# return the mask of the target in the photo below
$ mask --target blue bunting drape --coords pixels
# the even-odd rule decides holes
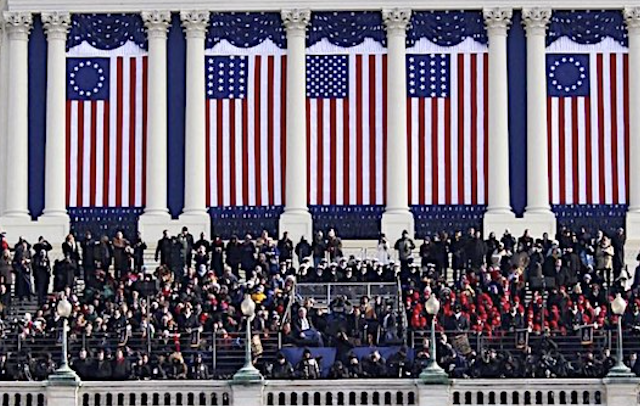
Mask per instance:
[[[128,41],[132,41],[141,48],[146,50],[147,46],[147,39],[144,24],[139,14],[74,14],[72,17],[72,23],[67,42],[67,49],[71,49],[85,41],[95,48],[102,50],[111,50],[116,49],[124,45]]]
[[[286,48],[286,36],[281,19],[280,14],[275,12],[267,13],[250,12],[244,13],[212,13],[206,41],[206,49],[212,48],[222,40],[226,40],[233,45],[240,48],[250,48],[260,44],[269,38],[272,41],[280,48]]]
[[[386,33],[383,24],[381,12],[320,12],[312,13],[311,22],[307,37],[307,46],[311,46],[326,38],[331,44],[342,47],[352,47],[363,43],[366,38],[370,38],[384,46],[386,45]]]
[[[554,11],[550,22],[549,31],[547,37],[547,46],[562,37],[567,37],[576,43],[585,45],[596,44],[609,37],[624,46],[627,46],[627,33],[623,17],[621,12],[616,10],[603,10],[599,11]]]
[[[487,44],[488,41],[481,11],[414,11],[412,14],[410,27],[407,34],[407,45],[412,46],[423,37],[436,45],[445,46],[454,46],[464,41],[465,39],[470,38],[482,44]]]

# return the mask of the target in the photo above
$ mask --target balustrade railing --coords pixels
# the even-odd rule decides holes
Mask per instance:
[[[510,380],[491,381],[481,380],[455,380],[452,386],[450,396],[450,404],[455,405],[473,406],[479,405],[605,405],[605,387],[600,379],[566,379],[522,380],[512,379]],[[541,385],[541,381],[545,382]]]
[[[90,381],[83,383],[79,391],[79,406],[143,406],[147,405],[170,406],[179,405],[202,406],[229,406],[233,404],[231,398],[231,389],[226,381],[209,381],[205,384],[201,381],[184,381],[162,382],[159,386],[158,382],[148,381],[126,382],[100,382]]]
[[[0,382],[0,406],[60,406],[64,405],[91,406],[434,406],[526,405],[627,406],[638,404],[638,381],[626,380],[621,381],[594,379],[553,379],[453,380],[443,385],[425,385],[419,380],[378,379],[336,380],[261,381],[250,384],[235,384],[231,381],[150,381],[122,382],[84,381],[78,387],[49,385],[43,382]]]

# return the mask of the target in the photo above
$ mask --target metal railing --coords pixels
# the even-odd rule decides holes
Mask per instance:
[[[493,349],[500,351],[522,351],[528,346],[535,350],[543,345],[543,341],[547,340],[552,342],[558,353],[562,355],[568,360],[572,361],[586,352],[601,353],[605,350],[614,351],[617,340],[617,332],[611,330],[597,329],[593,331],[592,340],[585,342],[578,331],[550,331],[548,335],[537,333],[529,333],[524,347],[516,342],[516,333],[512,331],[494,330],[491,335],[479,332],[470,331],[466,332],[442,331],[437,333],[438,338],[441,334],[446,334],[451,344],[454,337],[466,335],[465,346],[467,342],[471,350],[479,354],[481,350]],[[628,330],[623,333],[623,344],[625,357],[632,353],[640,354],[640,335],[635,334],[633,330]],[[428,340],[430,336],[430,330],[410,330],[408,346],[415,349],[423,349],[423,340]]]
[[[241,368],[245,360],[245,347],[246,337],[244,332],[225,333],[218,331],[216,332],[203,332],[199,334],[185,334],[173,336],[166,339],[159,337],[148,337],[138,332],[127,334],[110,333],[91,336],[72,334],[69,338],[69,353],[73,360],[83,348],[92,353],[100,349],[113,353],[119,348],[124,350],[133,366],[138,355],[147,354],[154,360],[161,356],[167,358],[172,352],[180,352],[186,364],[190,365],[195,354],[202,355],[203,361],[209,368],[212,376],[221,379],[228,378]],[[59,362],[61,355],[61,343],[55,331],[44,335],[22,337],[19,333],[14,332],[0,339],[0,344],[17,365],[27,365],[27,353],[34,360],[42,359],[50,355],[55,362]],[[279,348],[279,332],[253,334],[253,355],[260,364],[273,361]],[[31,376],[32,379],[39,380],[45,377]]]
[[[346,282],[333,282],[331,283],[298,283],[296,286],[296,295],[302,299],[312,298],[318,304],[322,306],[329,306],[336,297],[344,297],[353,304],[357,304],[364,295],[370,298],[377,297],[384,299],[391,299],[395,301],[398,296],[398,292],[397,283],[393,282],[352,283]]]

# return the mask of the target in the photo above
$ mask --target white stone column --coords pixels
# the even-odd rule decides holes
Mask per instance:
[[[6,192],[4,218],[22,221],[29,221],[30,217],[28,209],[28,45],[29,33],[32,27],[32,15],[28,12],[3,12],[8,36],[9,50],[9,66],[8,113],[7,124],[8,134],[7,141],[6,182]]]
[[[629,129],[630,133],[629,156],[629,192],[628,201],[629,205],[626,222],[626,229],[628,240],[640,240],[640,7],[629,7],[624,9],[624,15],[628,31],[629,79]]]
[[[603,403],[607,405],[634,405],[638,404],[638,393],[640,382],[640,378],[633,376],[628,377],[606,377],[601,381],[604,383],[606,395]]]
[[[546,232],[550,235],[555,235],[556,222],[555,215],[550,211],[547,125],[540,125],[547,122],[547,90],[545,38],[546,34],[546,28],[550,20],[552,12],[550,8],[539,8],[535,7],[522,9],[523,23],[526,31],[527,43],[527,204],[524,216],[530,230],[533,235],[539,236]]]
[[[484,229],[485,235],[492,231],[501,233],[516,220],[510,205],[509,159],[508,100],[507,51],[507,33],[512,15],[512,8],[484,8],[483,13],[488,33],[488,51],[489,87],[488,92],[490,96],[488,110],[489,119],[488,148],[489,153],[488,172],[488,205],[484,220]]]
[[[47,381],[45,394],[48,406],[76,406],[83,403],[79,399],[78,392],[80,384],[81,383],[72,381],[68,382],[57,382],[54,380]]]
[[[66,82],[66,43],[67,35],[71,22],[70,13],[42,13],[42,19],[48,42],[47,53],[47,86],[45,164],[45,203],[42,220],[59,223],[69,229],[69,217],[66,210],[65,192],[66,188]]]
[[[206,180],[205,173],[206,169],[205,128],[205,104],[206,100],[205,87],[205,38],[209,20],[209,12],[201,10],[195,11],[182,11],[180,15],[186,36],[187,50],[186,73],[187,81],[186,85],[185,148],[185,201],[183,213],[180,217],[180,222],[191,226],[190,230],[193,234],[204,232],[208,235],[210,231],[210,219],[206,209]]]
[[[168,121],[167,116],[167,33],[171,20],[171,11],[144,11],[141,15],[147,29],[148,47],[148,119],[148,138],[146,178],[147,183],[145,210],[139,221],[139,228],[144,238],[153,239],[161,235],[163,229],[167,228],[171,219],[167,206],[167,196],[168,184],[167,173],[168,165],[167,132]]]
[[[6,171],[6,163],[7,157],[6,146],[8,129],[7,125],[8,95],[8,82],[9,70],[8,57],[9,53],[8,44],[8,38],[3,21],[0,24],[0,39],[1,43],[0,52],[0,217],[4,211],[6,199],[6,177],[4,174]]]
[[[407,230],[412,236],[414,232],[414,219],[408,205],[408,163],[406,105],[406,30],[410,22],[411,10],[407,9],[384,9],[382,15],[387,33],[387,104],[388,108],[387,133],[387,181],[386,206],[381,223],[381,230],[392,241],[401,236],[403,231]]]
[[[309,10],[296,10],[283,10],[281,14],[287,37],[287,61],[286,94],[287,98],[286,109],[286,141],[287,149],[286,153],[285,192],[285,209],[279,220],[279,230],[280,234],[287,231],[291,239],[296,243],[303,235],[310,241],[312,233],[312,219],[308,209],[307,182],[308,164],[306,160],[307,151],[306,130],[306,31],[311,15]]]

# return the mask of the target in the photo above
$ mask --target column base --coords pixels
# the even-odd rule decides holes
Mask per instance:
[[[145,212],[139,217],[138,224],[138,229],[141,234],[143,239],[148,242],[162,238],[162,232],[167,229],[171,235],[176,235],[180,230],[179,222],[171,219],[171,217],[168,212],[163,212],[149,213]]]
[[[554,238],[556,231],[556,219],[554,214],[550,211],[547,212],[525,213],[523,218],[516,218],[513,213],[501,213],[487,212],[484,217],[483,225],[485,237],[491,232],[494,232],[498,238],[508,229],[515,237],[521,236],[525,230],[529,230],[531,236],[535,238],[541,238],[544,232],[549,234],[550,238]]]
[[[418,396],[419,398],[417,404],[421,405],[440,406],[448,406],[450,403],[450,382],[443,383],[441,382],[434,384],[418,384]]]
[[[49,406],[76,406],[78,403],[78,390],[81,383],[79,379],[75,376],[76,379],[64,379],[60,380],[56,379],[49,379],[47,382],[46,392],[47,404]]]
[[[546,231],[550,238],[555,238],[557,222],[555,214],[549,210],[541,210],[539,211],[525,211],[523,218],[523,228],[517,231],[521,234],[525,229],[529,229],[531,235],[535,238],[540,238]]]
[[[279,220],[279,230],[280,238],[286,230],[288,233],[288,237],[293,241],[294,247],[303,236],[310,242],[312,241],[313,227],[313,223],[311,215],[307,209],[297,209],[289,210],[285,209],[285,212],[282,213]]]
[[[15,217],[4,217],[0,218],[0,229],[6,233],[7,241],[11,244],[17,242],[18,238],[22,237],[26,239],[31,243],[34,244],[41,235],[54,246],[61,244],[65,239],[69,233],[70,227],[70,220],[68,216],[47,216],[43,215],[37,221],[33,221],[29,218]]]
[[[506,229],[513,230],[517,223],[517,220],[514,213],[509,210],[497,210],[495,211],[489,211],[485,213],[483,220],[483,233],[486,238],[492,231],[497,236],[501,236]]]
[[[263,404],[265,383],[263,380],[247,381],[242,381],[230,380],[230,386],[234,402],[236,404],[246,406],[262,406]]]
[[[188,227],[189,231],[194,237],[198,241],[200,234],[204,232],[206,237],[210,239],[211,229],[211,219],[209,215],[206,211],[192,211],[190,212],[186,212],[180,215],[177,221],[177,227],[175,233],[179,232],[184,226]],[[158,238],[161,238],[162,234],[158,234]],[[173,229],[171,229],[173,236]],[[173,225],[174,221],[171,222]]]
[[[626,215],[626,220],[625,231],[627,236],[627,240],[640,240],[640,211],[629,211]]]
[[[618,377],[611,377],[607,376],[603,380],[606,390],[606,402],[607,405],[633,405],[637,404],[637,390],[640,383],[640,379],[634,376]]]
[[[407,209],[399,209],[401,210],[386,211],[383,213],[381,221],[381,233],[384,233],[389,241],[393,242],[402,236],[402,232],[406,230],[413,239],[415,232],[415,226],[413,214]]]

